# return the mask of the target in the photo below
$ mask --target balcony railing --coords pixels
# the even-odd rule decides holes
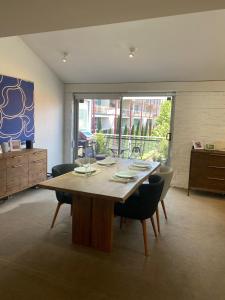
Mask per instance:
[[[93,140],[91,141],[87,147],[89,147],[89,151],[83,151],[88,155],[95,155],[104,154],[112,156],[118,156],[125,158],[133,158],[154,160],[161,161],[165,162],[168,158],[168,141],[163,137],[145,136],[125,135],[121,135],[121,143],[119,148],[119,134],[112,134],[96,133]],[[120,153],[118,152],[120,148]]]

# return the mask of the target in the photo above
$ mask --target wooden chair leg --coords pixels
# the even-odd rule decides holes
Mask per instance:
[[[167,219],[167,215],[165,206],[164,201],[165,200],[161,200],[161,203],[163,210],[166,221]]]
[[[153,229],[155,237],[157,238],[157,231],[155,226],[154,217],[153,216],[150,218]]]
[[[160,224],[159,213],[158,206],[156,210],[156,214],[157,224],[158,232],[160,235]]]
[[[54,224],[59,211],[61,204],[59,201],[55,212],[51,226],[51,230],[54,226]]]
[[[70,215],[72,216],[73,209],[73,205],[71,203],[71,208]]]
[[[146,220],[143,220],[141,221],[143,232],[144,245],[145,251],[145,256],[146,256],[150,255],[148,253],[148,248],[147,235],[147,231]]]

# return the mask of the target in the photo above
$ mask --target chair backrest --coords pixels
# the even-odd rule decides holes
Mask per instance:
[[[78,164],[74,164],[70,163],[72,164],[60,164],[53,167],[52,168],[52,176],[55,177],[65,174],[74,170],[74,168],[79,166]],[[59,202],[63,202],[64,200],[65,193],[57,191],[56,193],[56,197]]]
[[[79,166],[83,166],[81,165],[86,164],[90,162],[92,164],[96,162],[96,159],[91,157],[89,158],[90,157],[85,157],[83,158],[79,158],[75,160],[75,163]]]
[[[164,179],[158,175],[151,175],[149,178],[149,182],[148,184],[144,184],[139,187],[139,193],[140,203],[142,218],[145,219],[150,218],[155,212],[157,208],[161,195],[163,188],[164,183]]]
[[[70,163],[72,164],[60,164],[53,167],[52,168],[52,176],[55,177],[59,176],[72,171],[74,170],[74,168],[78,166],[78,164],[74,164]]]
[[[173,171],[172,167],[165,166],[161,166],[157,172],[156,174],[157,174],[163,178],[164,180],[164,185],[160,200],[164,200],[165,197],[167,193],[170,186],[171,181],[173,176]]]

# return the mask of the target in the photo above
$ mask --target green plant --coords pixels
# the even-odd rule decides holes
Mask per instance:
[[[96,144],[96,153],[104,153],[105,151],[105,141],[104,134],[102,133],[97,133],[95,134]]]
[[[131,135],[133,136],[135,131],[135,127],[133,123],[131,130]]]
[[[101,118],[98,118],[97,121],[97,131],[98,133],[101,132],[102,129]]]
[[[137,126],[135,131],[135,135],[138,136],[140,135],[140,121],[138,121]]]
[[[167,100],[168,101],[163,102],[160,109],[160,113],[156,120],[154,128],[152,132],[153,137],[154,136],[161,137],[166,137],[166,136],[170,129],[170,125],[171,109],[171,101]]]
[[[128,133],[128,129],[126,124],[124,130],[123,135],[127,135]]]
[[[144,136],[144,126],[142,126],[141,129],[141,136]]]

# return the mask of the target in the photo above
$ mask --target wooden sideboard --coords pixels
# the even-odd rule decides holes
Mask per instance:
[[[194,150],[194,148],[191,152],[190,167],[189,177],[188,192],[188,196],[191,189],[196,190],[208,191],[212,192],[221,193],[225,193],[225,151]]]
[[[46,180],[47,170],[47,150],[43,149],[24,149],[19,151],[4,153],[0,154],[0,198],[2,198],[36,185],[42,181]]]

